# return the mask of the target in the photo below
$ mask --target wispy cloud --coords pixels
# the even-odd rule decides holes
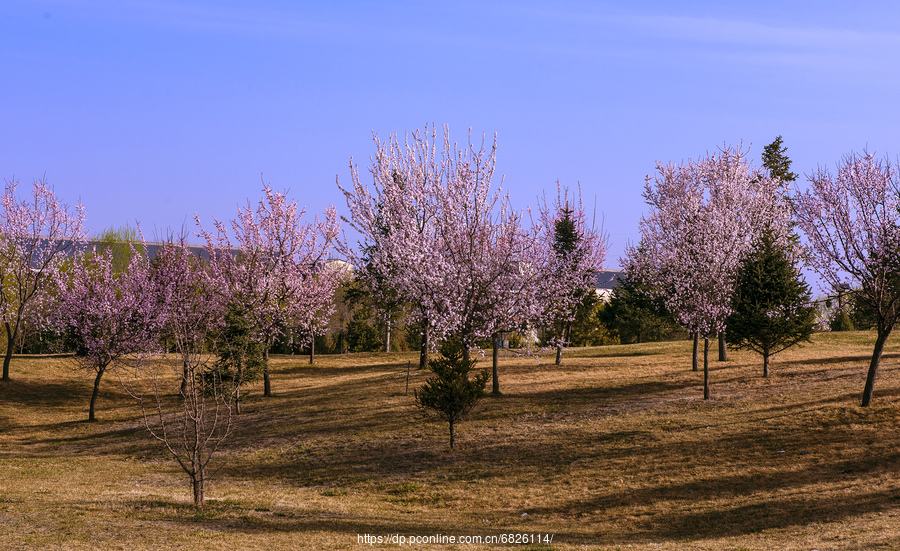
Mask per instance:
[[[630,15],[615,17],[621,21],[655,32],[659,35],[680,41],[753,46],[769,46],[801,49],[842,50],[852,49],[856,50],[894,48],[900,47],[900,33],[882,32],[835,28],[772,25],[744,20],[703,17],[660,15]]]

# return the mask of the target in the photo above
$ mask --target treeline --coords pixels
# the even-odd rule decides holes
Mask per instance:
[[[0,223],[0,314],[7,338],[2,380],[9,380],[12,352],[74,351],[74,364],[93,379],[87,419],[94,420],[105,375],[115,369],[140,407],[147,430],[179,464],[191,482],[195,505],[202,506],[209,463],[231,433],[253,382],[262,380],[262,396],[272,396],[278,384],[270,370],[270,353],[307,354],[313,364],[317,352],[418,350],[420,368],[430,370],[428,381],[414,392],[416,405],[446,422],[453,448],[459,425],[486,394],[501,395],[500,350],[505,347],[546,347],[555,351],[554,365],[562,364],[565,347],[689,337],[693,339],[692,370],[703,364],[703,397],[710,399],[709,344],[718,340],[720,361],[726,358],[725,342],[760,354],[763,376],[769,376],[771,357],[808,339],[817,324],[817,309],[800,269],[810,267],[834,290],[840,325],[871,323],[877,334],[861,404],[871,403],[880,356],[900,314],[900,182],[896,166],[867,153],[846,157],[835,175],[823,169],[810,176],[808,189],[789,188],[797,178],[780,137],[763,150],[761,167],[750,162],[744,150],[726,147],[695,161],[659,164],[643,188],[648,211],[640,221],[640,240],[627,249],[621,281],[608,302],[596,294],[596,279],[606,259],[606,236],[583,206],[580,192],[557,184],[554,196],[539,198],[533,210],[516,211],[495,177],[497,141],[455,143],[447,130],[428,129],[376,141],[366,179],[351,161],[349,181],[337,184],[348,206],[342,219],[332,207],[313,217],[287,196],[264,185],[261,198],[238,209],[231,220],[196,221],[197,247],[184,232],[149,245],[137,229],[111,231],[87,246],[83,207],[62,205],[45,182],[35,182],[28,198],[19,198],[15,181],[4,190]],[[491,370],[477,368],[476,349],[492,349]]]

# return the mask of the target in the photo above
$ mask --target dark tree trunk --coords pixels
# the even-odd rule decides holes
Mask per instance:
[[[698,340],[699,338],[696,332],[693,335],[692,360],[692,371],[698,371]]]
[[[449,421],[449,432],[450,444],[450,448],[453,449],[455,448],[455,425],[453,421]]]
[[[708,337],[704,337],[703,364],[704,386],[704,400],[709,400],[709,369],[708,365],[709,339]]]
[[[241,386],[239,381],[235,388],[235,414],[241,414],[241,395],[240,390]]]
[[[499,356],[499,347],[502,346],[502,342],[499,336],[495,336],[493,341],[492,362],[492,395],[498,396],[501,395],[499,383],[499,372],[498,368]]]
[[[309,358],[309,365],[313,365],[315,361],[315,334],[311,335],[310,349]]]
[[[421,344],[420,353],[419,368],[424,370],[427,366],[428,360],[428,332],[426,328],[422,333],[422,340]]]
[[[562,353],[562,344],[557,344],[556,350],[555,361],[555,365],[561,365]]]
[[[264,354],[263,379],[264,385],[264,396],[269,397],[272,395],[271,390],[270,376],[269,369],[269,353],[268,346],[265,347]]]
[[[471,356],[470,349],[468,344],[463,344],[462,351],[462,358],[464,362],[468,363],[470,360]]]
[[[14,350],[16,334],[17,332],[9,322],[5,323],[5,327],[7,338],[7,345],[4,357],[3,363],[2,380],[9,380],[10,376],[9,374],[11,361]]]
[[[871,359],[861,403],[861,407],[868,407],[872,400],[877,372],[884,346],[891,331],[890,329],[879,329]]]
[[[189,374],[189,368],[187,359],[183,359],[183,366],[182,379],[180,387],[180,394],[183,398],[187,389],[188,378]]]
[[[97,372],[94,382],[92,394],[90,401],[89,408],[88,421],[91,422],[95,421],[95,407],[99,392],[101,380],[106,368],[104,364]]]
[[[770,355],[767,349],[763,354],[763,377],[769,377],[769,363]]]
[[[718,361],[723,362],[727,361],[727,346],[725,330],[718,333]]]
[[[191,477],[193,499],[193,503],[196,508],[203,508],[205,503],[205,497],[204,493],[205,489],[205,473],[201,468],[201,471]]]

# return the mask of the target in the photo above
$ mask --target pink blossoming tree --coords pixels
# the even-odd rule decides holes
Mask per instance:
[[[709,398],[708,350],[710,337],[724,331],[726,319],[731,312],[731,300],[738,271],[758,232],[784,218],[785,209],[779,201],[778,183],[759,170],[751,169],[740,149],[725,148],[717,154],[681,165],[658,164],[656,177],[646,179],[644,197],[651,211],[641,219],[641,241],[639,246],[629,249],[630,265],[640,268],[635,270],[664,301],[679,323],[703,340],[704,400]],[[694,362],[696,366],[696,344]]]
[[[425,367],[427,352],[448,337],[459,340],[466,358],[479,339],[493,338],[495,343],[500,332],[518,327],[530,317],[534,302],[529,290],[536,277],[533,238],[522,230],[521,216],[510,208],[508,197],[494,181],[497,143],[461,146],[453,142],[446,128],[440,138],[433,127],[422,132],[416,131],[402,142],[393,136],[385,143],[375,137],[375,152],[370,170],[374,180],[371,186],[364,184],[351,161],[351,187],[343,188],[350,214],[348,221],[361,237],[357,248],[347,252],[361,273],[377,273],[402,299],[415,306],[414,313],[423,330],[420,366]],[[495,361],[494,392],[500,393]]]
[[[323,218],[305,222],[304,211],[284,195],[264,185],[263,196],[254,209],[251,204],[239,209],[236,217],[229,226],[216,220],[212,231],[200,230],[209,252],[212,277],[223,283],[221,288],[228,296],[228,300],[238,301],[246,306],[268,361],[268,351],[277,336],[281,334],[292,320],[300,320],[310,332],[319,327],[318,322],[329,313],[337,282],[327,271],[327,262],[338,233],[335,209],[328,209]],[[268,364],[263,373],[265,396],[272,395]],[[305,338],[314,339],[314,334],[307,334]]]
[[[2,212],[0,216],[0,316],[6,332],[7,346],[3,362],[2,379],[9,380],[10,364],[15,343],[25,319],[40,325],[46,321],[40,313],[51,310],[40,303],[47,297],[46,292],[64,259],[84,237],[83,229],[84,211],[80,204],[72,208],[60,202],[46,182],[37,180],[33,185],[30,196],[25,200],[17,197],[18,184],[14,181],[7,183],[2,198]]]
[[[78,344],[77,363],[83,368],[95,373],[87,420],[95,421],[95,409],[102,377],[111,367],[128,360],[129,355],[139,355],[157,350],[159,309],[149,275],[149,264],[146,256],[132,247],[130,260],[125,270],[117,274],[113,268],[113,257],[110,251],[93,254],[81,254],[75,258],[70,269],[61,275],[56,308],[56,324],[59,329],[72,335]]]
[[[563,349],[568,343],[573,322],[579,307],[590,294],[595,292],[597,274],[602,268],[606,253],[606,239],[601,230],[587,221],[580,192],[572,193],[558,185],[554,202],[549,205],[545,199],[541,202],[540,212],[539,237],[541,274],[536,282],[541,306],[540,323],[548,327],[551,334],[550,342],[556,349],[556,366],[561,363]]]
[[[836,290],[850,289],[875,315],[876,339],[860,404],[865,407],[871,403],[879,362],[886,342],[900,315],[900,196],[900,183],[898,167],[869,153],[848,155],[838,167],[836,175],[822,168],[810,177],[810,188],[796,196],[796,217],[799,227],[805,236],[809,262],[826,283]]]

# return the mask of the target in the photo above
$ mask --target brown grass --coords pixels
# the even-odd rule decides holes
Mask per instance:
[[[486,399],[461,428],[459,450],[448,453],[446,426],[420,417],[410,395],[404,395],[405,364],[414,354],[320,356],[317,367],[307,367],[305,358],[274,358],[273,398],[265,400],[254,387],[226,452],[215,460],[207,510],[196,514],[189,505],[189,485],[177,466],[141,428],[138,409],[112,376],[105,383],[95,424],[85,423],[90,377],[69,368],[67,358],[19,358],[13,363],[13,381],[0,385],[0,546],[11,548],[200,548],[251,549],[359,547],[356,534],[497,534],[505,532],[553,533],[553,548],[588,546],[613,549],[900,549],[900,346],[892,342],[886,352],[872,408],[857,407],[873,336],[863,333],[818,335],[812,344],[776,357],[769,380],[761,379],[757,357],[733,352],[728,363],[712,363],[712,401],[702,402],[701,374],[690,372],[689,342],[604,347],[571,351],[562,367],[553,367],[550,358],[504,358],[500,373],[504,397]],[[426,376],[413,369],[412,388]]]

